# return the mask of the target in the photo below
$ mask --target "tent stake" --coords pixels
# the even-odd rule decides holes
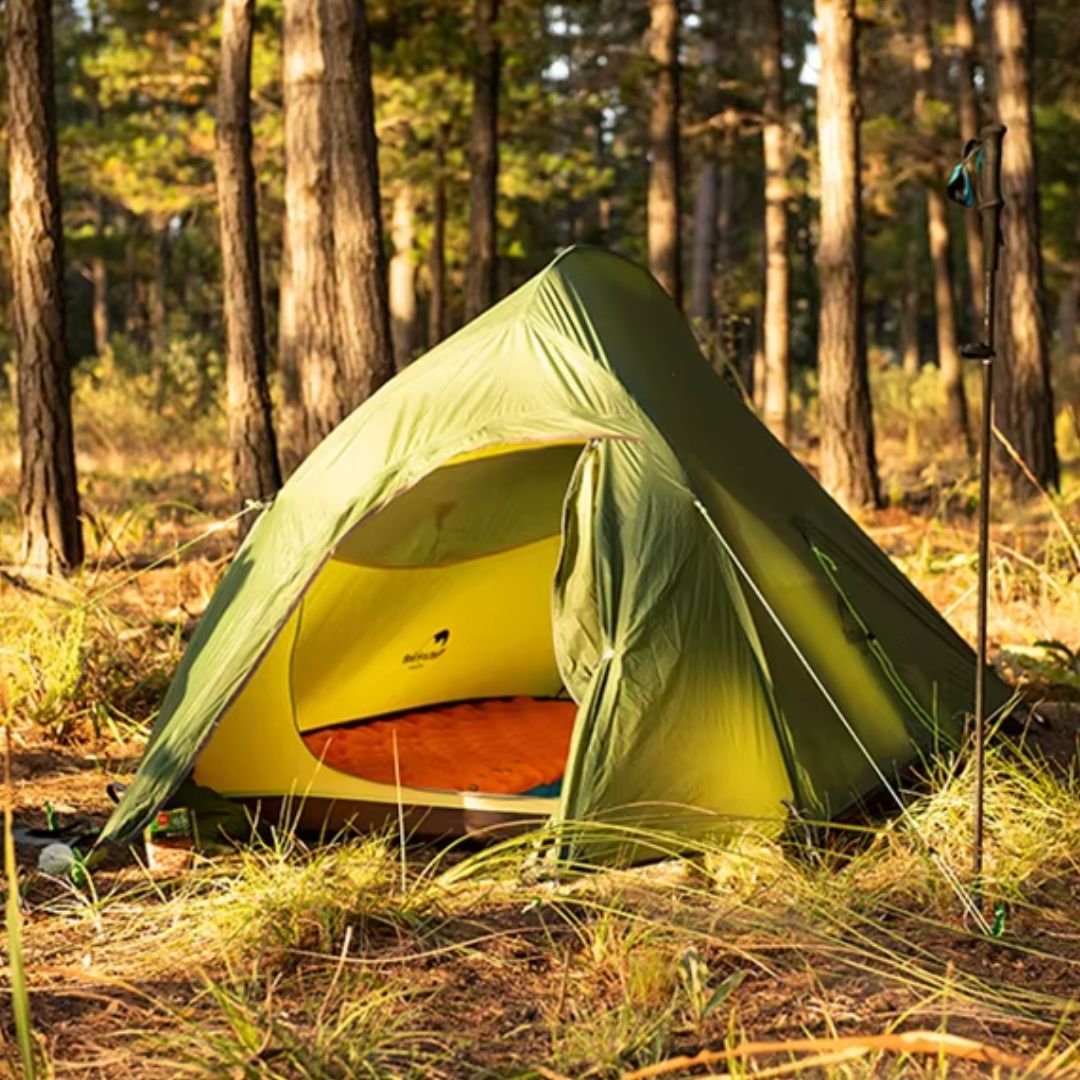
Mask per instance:
[[[965,358],[979,360],[982,368],[982,415],[980,449],[976,670],[974,732],[975,782],[973,817],[973,898],[981,913],[983,902],[984,814],[987,638],[988,602],[990,491],[993,420],[993,363],[995,356],[996,281],[1001,241],[1000,221],[1003,202],[1000,183],[1002,141],[1007,128],[1000,124],[990,124],[981,131],[977,148],[965,147],[965,162],[974,159],[978,203],[984,242],[984,320],[982,340],[961,350]]]

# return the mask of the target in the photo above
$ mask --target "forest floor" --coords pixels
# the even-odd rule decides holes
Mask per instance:
[[[1080,435],[1070,444],[1062,494],[1016,501],[999,491],[993,533],[991,636],[995,661],[1048,723],[1023,724],[993,742],[988,761],[988,903],[1006,906],[1004,933],[995,939],[976,932],[950,879],[968,880],[971,772],[961,758],[911,781],[910,812],[829,830],[813,848],[748,833],[738,844],[667,856],[646,867],[557,878],[544,871],[529,840],[510,839],[484,847],[415,848],[404,863],[391,836],[354,836],[310,849],[287,836],[205,860],[170,878],[148,874],[135,852],[114,853],[81,888],[36,872],[36,850],[18,849],[25,911],[24,950],[34,1029],[45,1075],[67,1077],[627,1076],[701,1074],[671,1059],[708,1048],[730,1055],[711,1069],[725,1075],[943,1076],[1080,1074],[1080,782],[1076,759],[1080,715]],[[131,774],[169,676],[235,545],[219,423],[164,423],[123,398],[82,387],[76,416],[89,552],[87,568],[68,582],[35,584],[16,575],[15,461],[0,459],[0,661],[11,685],[15,826],[41,826],[47,803],[65,820],[100,824],[108,812],[105,784]],[[968,639],[974,636],[974,481],[970,464],[935,447],[935,460],[912,464],[911,447],[934,446],[933,434],[882,425],[881,454],[890,507],[864,519],[866,528]],[[17,1075],[10,1011],[0,1005],[0,1067]],[[11,416],[0,407],[0,446],[13,445]],[[921,1043],[894,1036],[925,1031]]]

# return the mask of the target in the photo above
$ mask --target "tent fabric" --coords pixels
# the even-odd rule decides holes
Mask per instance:
[[[648,274],[614,254],[573,247],[521,288],[391,380],[322,442],[256,522],[204,614],[167,694],[143,760],[102,838],[129,841],[189,773],[227,795],[298,791],[322,798],[394,801],[395,791],[323,768],[303,747],[299,731],[410,707],[492,696],[550,696],[563,684],[578,706],[559,803],[507,796],[504,804],[578,820],[619,812],[643,820],[645,806],[701,809],[686,831],[716,828],[710,816],[779,819],[794,808],[811,817],[838,814],[917,757],[958,736],[971,703],[975,660],[969,647],[703,360],[682,314]],[[413,641],[397,654],[384,647],[416,611],[435,612],[444,602],[466,622],[463,628],[416,623]],[[433,806],[461,806],[466,794],[415,790],[408,797]],[[346,654],[342,641],[355,643],[331,679],[329,655]],[[1004,701],[1004,687],[991,678],[991,702]],[[471,597],[485,613],[467,624]],[[407,656],[421,656],[411,682]]]

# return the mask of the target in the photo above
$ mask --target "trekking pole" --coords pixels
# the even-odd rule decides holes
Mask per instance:
[[[982,225],[984,274],[984,318],[981,341],[961,348],[962,357],[980,361],[982,372],[982,409],[979,493],[976,674],[974,718],[975,786],[973,816],[973,898],[981,911],[984,840],[984,792],[988,591],[990,491],[993,385],[993,361],[995,357],[995,328],[996,282],[1001,241],[1000,223],[1003,201],[1001,194],[1001,158],[1005,125],[992,124],[983,128],[975,142],[965,147],[964,160],[954,170],[948,186],[950,197],[968,207],[977,206]]]

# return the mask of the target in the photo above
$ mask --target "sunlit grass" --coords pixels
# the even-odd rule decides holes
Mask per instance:
[[[970,891],[972,773],[961,761],[929,763],[908,790],[909,814],[844,825],[818,823],[810,845],[800,831],[781,836],[752,822],[726,823],[721,835],[691,843],[664,830],[579,823],[477,845],[409,846],[404,869],[393,831],[305,844],[283,830],[196,864],[177,879],[157,879],[136,865],[95,870],[89,889],[27,876],[31,910],[23,946],[32,1003],[64,1002],[75,985],[93,1019],[83,1037],[118,1076],[616,1076],[707,1047],[720,1051],[760,1037],[954,1029],[1013,1049],[1047,1076],[1079,1061],[1080,938],[1074,917],[1080,891],[1080,784],[1074,772],[1048,762],[1028,737],[1017,746],[998,739],[988,755],[986,900],[1006,905],[1004,937],[988,940],[972,923],[956,890]],[[152,415],[150,383],[125,396],[124,382],[85,377],[75,403],[95,423],[81,425],[90,559],[73,579],[34,590],[0,583],[0,664],[10,672],[16,739],[27,744],[137,745],[227,560],[230,545],[214,529],[228,514],[219,418],[211,414],[185,434]],[[919,587],[970,638],[974,612],[974,472],[962,452],[943,447],[932,461],[907,460],[908,424],[927,445],[940,404],[935,372],[922,372],[915,387],[890,371],[875,375],[875,401],[897,505],[865,523]],[[1080,645],[1080,586],[1068,536],[1040,498],[1017,504],[1003,486],[996,490],[990,631],[994,645],[1038,651],[1041,665],[1021,672],[1030,694],[1068,694],[1065,668]],[[972,1065],[875,1049],[815,1066],[816,1074],[850,1077],[971,1075]],[[0,562],[15,550],[14,462],[0,463]],[[590,853],[606,847],[648,852],[647,866],[589,866]],[[45,1031],[57,1074],[95,1058]],[[795,1066],[787,1052],[724,1064],[731,1076]],[[1054,505],[1072,529],[1080,488],[1072,466]],[[11,411],[0,406],[0,435],[10,427]],[[1035,645],[1056,638],[1066,651]]]

